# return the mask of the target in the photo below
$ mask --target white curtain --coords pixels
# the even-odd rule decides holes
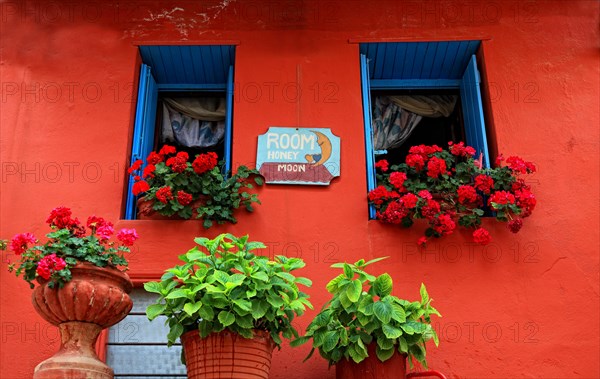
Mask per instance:
[[[226,98],[197,97],[199,98],[163,98],[162,143],[176,143],[188,147],[205,148],[218,145],[224,138],[225,128]]]
[[[430,96],[418,96],[376,96],[372,115],[372,119],[374,146],[374,150],[385,150],[401,146],[411,134],[423,117],[448,117],[453,111],[457,101],[457,96],[436,95]]]
[[[457,101],[457,96],[451,95],[442,95],[422,96],[417,95],[413,96],[390,96],[390,100],[404,109],[424,117],[448,117],[453,111]]]

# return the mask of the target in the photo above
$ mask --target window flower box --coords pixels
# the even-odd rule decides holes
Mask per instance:
[[[165,145],[157,152],[152,152],[148,155],[145,167],[142,160],[136,160],[128,170],[134,181],[132,188],[133,196],[143,195],[138,199],[138,218],[149,218],[154,219],[158,218],[203,219],[204,228],[210,228],[215,221],[220,224],[226,222],[237,223],[233,211],[243,205],[249,213],[253,211],[253,203],[260,203],[257,194],[247,192],[254,187],[250,180],[252,175],[255,184],[262,185],[263,181],[258,171],[240,165],[236,172],[228,177],[223,174],[224,161],[217,162],[217,155],[212,152],[197,155],[191,163],[187,152],[177,152],[174,146]]]
[[[524,219],[530,216],[536,205],[536,198],[522,176],[536,172],[534,164],[514,155],[508,158],[498,157],[496,168],[482,168],[481,159],[474,159],[475,149],[462,143],[455,144],[450,142],[447,150],[435,145],[431,146],[420,145],[411,147],[404,163],[390,166],[386,160],[376,162],[378,187],[368,193],[368,200],[376,209],[376,218],[381,222],[411,227],[417,219],[426,219],[427,227],[424,234],[418,241],[419,246],[424,246],[429,239],[442,237],[453,233],[457,226],[474,229],[472,234],[474,242],[486,245],[492,240],[490,234],[482,225],[482,217],[489,214],[498,221],[507,223],[510,231],[516,234],[521,229]]]

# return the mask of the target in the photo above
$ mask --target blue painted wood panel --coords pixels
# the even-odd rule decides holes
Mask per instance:
[[[134,127],[134,134],[132,144],[131,164],[137,160],[145,160],[154,147],[154,140],[156,117],[156,110],[158,94],[157,86],[150,69],[148,65],[142,64],[140,74],[140,78]],[[134,180],[130,175],[126,202],[126,219],[134,219],[136,214],[136,200],[132,193]]]
[[[228,69],[234,63],[235,55],[235,46],[231,45],[182,46],[152,45],[143,45],[139,47],[143,63],[152,67],[152,71],[157,83],[184,84],[227,83]]]
[[[224,153],[225,165],[224,167],[226,176],[231,171],[232,167],[232,133],[233,111],[234,80],[234,70],[233,66],[229,66],[228,69],[227,83],[226,100],[226,112],[225,125],[224,148]]]
[[[480,88],[480,76],[477,67],[476,58],[473,54],[464,73],[461,85],[460,90],[467,144],[473,147],[477,150],[477,158],[483,153],[483,167],[490,168],[490,163],[485,126]]]
[[[370,81],[370,86],[371,90],[394,89],[459,89],[462,80],[456,79],[374,79]]]
[[[442,41],[438,42],[396,42],[364,43],[360,45],[360,53],[367,57],[370,79],[461,79],[465,68],[471,56],[476,52],[480,45],[480,41]]]
[[[366,151],[366,160],[367,188],[367,192],[372,190],[376,187],[375,162],[373,144],[373,136],[371,116],[371,103],[369,79],[369,69],[367,57],[363,54],[360,55],[361,75],[361,82],[364,122],[364,132]],[[374,219],[376,215],[375,207],[371,205],[369,207],[369,218]]]

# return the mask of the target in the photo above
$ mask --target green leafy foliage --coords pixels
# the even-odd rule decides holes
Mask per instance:
[[[159,316],[166,316],[170,331],[167,337],[170,346],[185,332],[198,329],[202,337],[227,329],[237,333],[246,338],[251,338],[253,329],[268,331],[276,344],[280,346],[283,338],[291,339],[299,336],[292,323],[295,317],[303,314],[306,308],[313,309],[307,295],[297,285],[312,286],[310,279],[295,276],[292,272],[305,266],[301,259],[277,256],[271,261],[268,257],[255,255],[252,251],[266,247],[260,242],[248,242],[248,236],[236,237],[230,234],[222,234],[213,239],[201,237],[194,239],[197,245],[179,257],[182,264],[166,270],[160,282],[149,282],[144,285],[145,290],[160,295],[155,304],[147,307],[146,313],[149,319],[153,320]]]
[[[297,346],[312,340],[312,349],[307,359],[312,355],[315,349],[332,365],[342,359],[351,359],[358,364],[368,356],[367,346],[372,343],[377,344],[376,353],[381,362],[391,358],[395,352],[408,355],[411,361],[416,360],[426,367],[425,352],[425,343],[432,338],[438,346],[438,339],[435,331],[431,325],[431,315],[436,315],[441,317],[437,310],[430,305],[431,301],[424,284],[420,288],[421,302],[411,302],[392,296],[393,282],[391,276],[386,273],[376,277],[365,272],[364,267],[386,258],[378,258],[368,262],[361,260],[353,264],[341,263],[331,266],[343,269],[343,273],[330,281],[326,288],[333,296],[308,326],[305,335],[293,341],[291,346]]]

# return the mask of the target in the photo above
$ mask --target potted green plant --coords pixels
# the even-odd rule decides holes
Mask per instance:
[[[223,372],[224,377],[257,378],[268,378],[272,351],[275,346],[280,347],[283,338],[291,339],[299,336],[291,321],[296,317],[303,314],[306,307],[313,308],[307,296],[297,285],[311,286],[310,279],[295,276],[292,272],[305,266],[301,259],[277,256],[272,260],[264,256],[255,255],[252,251],[266,247],[263,243],[248,241],[248,236],[238,237],[228,234],[222,234],[213,239],[201,237],[194,239],[197,245],[179,258],[183,263],[167,270],[160,281],[144,283],[145,290],[159,295],[156,303],[147,307],[147,317],[152,320],[159,316],[166,316],[170,330],[167,336],[168,344],[172,345],[181,337],[188,377],[193,378],[221,377],[216,372]]]
[[[472,234],[474,242],[485,245],[491,241],[490,233],[482,225],[482,217],[486,212],[500,222],[506,222],[510,231],[516,234],[521,229],[524,219],[531,215],[536,205],[536,200],[530,186],[525,183],[524,176],[536,172],[535,165],[515,155],[505,159],[500,155],[495,168],[482,168],[481,159],[474,160],[475,149],[461,142],[457,144],[450,142],[447,150],[435,145],[431,146],[420,145],[411,147],[404,163],[390,166],[386,160],[379,160],[376,164],[378,186],[368,194],[369,201],[376,209],[376,218],[382,222],[410,228],[416,219],[425,219],[428,224],[423,237],[418,240],[419,246],[424,246],[430,238],[438,238],[453,233],[457,226],[474,229]]]
[[[291,346],[298,346],[312,339],[312,349],[306,359],[310,358],[316,349],[331,365],[336,365],[336,376],[340,379],[375,377],[380,379],[389,378],[404,378],[406,373],[406,357],[412,365],[414,359],[427,368],[425,343],[431,339],[438,345],[438,337],[431,325],[431,315],[441,316],[436,309],[431,306],[431,301],[424,284],[420,288],[421,300],[412,302],[398,298],[392,294],[393,281],[390,275],[385,273],[376,277],[366,272],[365,267],[386,258],[377,258],[366,262],[362,259],[353,264],[337,263],[331,267],[343,269],[343,272],[330,281],[326,286],[331,298],[308,326],[305,335],[293,341]]]
[[[178,152],[174,146],[165,145],[157,152],[151,152],[146,159],[146,164],[141,160],[136,160],[128,170],[129,174],[134,178],[132,193],[136,196],[143,194],[138,201],[138,217],[153,217],[156,213],[167,218],[178,217],[182,219],[203,219],[204,228],[210,228],[214,222],[221,224],[226,222],[237,223],[233,211],[242,206],[249,212],[253,211],[253,203],[261,204],[257,195],[247,191],[253,187],[249,180],[252,175],[255,184],[262,185],[263,181],[258,171],[242,165],[238,167],[236,172],[227,177],[224,173],[224,161],[219,162],[216,153],[198,154],[192,162],[189,161],[189,153],[182,151]]]
[[[111,239],[114,233],[113,224],[101,217],[90,216],[85,225],[73,217],[70,208],[56,207],[46,221],[53,230],[46,235],[47,241],[41,242],[31,233],[17,234],[10,242],[10,250],[20,258],[20,264],[10,263],[8,270],[24,277],[33,290],[32,300],[35,310],[49,323],[58,326],[61,336],[61,347],[54,356],[40,363],[35,369],[34,378],[74,377],[113,378],[113,370],[97,358],[94,346],[100,332],[122,320],[132,308],[132,302],[128,294],[134,288],[127,274],[117,267],[128,265],[124,255],[139,237],[134,229],[122,229],[115,235],[118,242]],[[5,250],[9,244],[1,243],[0,247]]]

